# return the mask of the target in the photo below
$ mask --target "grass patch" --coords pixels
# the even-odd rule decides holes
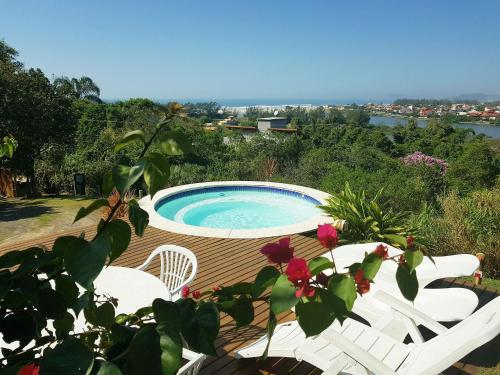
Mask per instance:
[[[482,280],[482,284],[480,285],[495,289],[500,291],[500,279],[496,279],[488,278],[484,277]],[[465,277],[460,279],[465,279],[466,281],[474,283],[474,278],[472,277]],[[500,373],[500,372],[498,373],[499,375]]]

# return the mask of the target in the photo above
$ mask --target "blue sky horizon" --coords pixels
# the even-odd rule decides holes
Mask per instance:
[[[40,67],[48,76],[91,77],[101,89],[101,97],[107,99],[124,99],[132,97],[143,97],[159,100],[175,99],[186,100],[193,99],[283,101],[386,101],[401,97],[448,98],[477,93],[500,98],[500,35],[497,24],[500,2],[493,0],[477,2],[461,0],[442,0],[355,2],[325,1],[227,1],[208,2],[199,0],[187,2],[155,1],[134,2],[111,0],[103,3],[96,0],[74,3],[52,0],[43,1],[28,0],[5,3],[0,14],[0,38],[19,51],[19,59],[28,67]]]

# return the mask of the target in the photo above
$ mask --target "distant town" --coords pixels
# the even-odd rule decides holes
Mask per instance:
[[[425,100],[399,99],[394,102],[389,104],[379,104],[369,103],[365,104],[337,105],[290,104],[276,105],[265,105],[230,107],[225,107],[225,111],[236,117],[244,117],[250,107],[260,111],[271,113],[275,111],[279,113],[291,108],[300,108],[306,111],[314,110],[321,107],[327,110],[337,110],[342,112],[357,109],[365,109],[370,115],[377,116],[410,117],[425,118],[442,118],[446,117],[455,122],[491,124],[500,125],[500,101],[486,103],[482,103],[471,101],[459,103],[455,103],[447,100]],[[228,121],[233,123],[233,117]]]

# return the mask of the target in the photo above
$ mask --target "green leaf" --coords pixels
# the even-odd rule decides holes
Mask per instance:
[[[74,326],[74,320],[73,316],[69,313],[65,312],[64,316],[60,319],[54,320],[53,324],[55,329],[60,332],[62,332],[66,334],[72,330],[73,330]]]
[[[308,267],[311,271],[311,275],[314,276],[327,269],[329,269],[333,267],[333,262],[327,258],[325,257],[317,257],[308,262]]]
[[[152,324],[147,324],[140,329],[134,336],[128,348],[128,359],[127,363],[131,370],[130,374],[161,374],[161,356],[162,352],[160,346],[160,338],[156,330],[156,325]]]
[[[38,247],[32,247],[21,251],[17,250],[11,251],[0,256],[0,268],[10,268],[22,263],[26,262],[30,258],[32,259],[41,255],[44,253],[43,249]]]
[[[163,188],[167,185],[170,173],[170,165],[167,158],[163,155],[158,153],[152,153],[146,156],[147,162],[144,171],[144,180],[148,188],[151,199],[156,193],[156,192]]]
[[[356,287],[353,278],[346,275],[336,274],[330,280],[329,285],[327,290],[318,290],[318,294],[323,302],[327,304],[330,311],[334,312],[336,318],[342,322],[347,316],[348,312],[352,310],[355,301],[357,297],[356,292]]]
[[[216,292],[217,295],[228,296],[232,297],[234,295],[253,295],[255,288],[254,284],[247,282],[239,282],[235,284],[230,286],[224,287],[222,287],[220,291]]]
[[[364,274],[364,278],[369,280],[373,280],[374,279],[382,264],[382,258],[380,258],[377,254],[371,253],[364,258],[364,259],[361,265],[362,270],[363,268]]]
[[[65,302],[66,306],[73,306],[76,301],[78,300],[79,290],[73,279],[68,275],[63,274],[58,276],[55,280],[55,287],[56,291],[60,293],[63,298]]]
[[[0,301],[3,299],[10,289],[12,285],[11,274],[9,270],[0,270]]]
[[[411,273],[408,266],[404,264],[400,264],[396,272],[396,279],[400,290],[403,295],[406,299],[410,301],[414,301],[418,293],[418,282],[415,270]]]
[[[115,165],[112,172],[114,185],[120,194],[122,198],[129,189],[141,176],[143,174],[146,163],[144,159],[140,159],[137,164],[132,167],[127,166],[123,165]]]
[[[273,336],[275,328],[277,324],[277,319],[274,313],[270,310],[269,311],[269,316],[266,328],[267,343],[264,351],[261,357],[261,360],[266,360],[268,356],[268,351],[272,336]]]
[[[114,324],[115,320],[115,310],[113,305],[109,302],[106,302],[97,307],[97,308],[95,312],[96,324],[103,327],[108,328],[109,328]]]
[[[400,235],[392,234],[384,234],[383,237],[389,240],[391,245],[395,245],[397,247],[406,247],[407,243],[406,237]]]
[[[166,323],[159,323],[156,329],[160,337],[161,359],[161,366],[163,371],[163,375],[175,375],[181,366],[182,362],[182,342],[178,331],[174,330]]]
[[[114,187],[113,174],[112,172],[107,172],[103,175],[102,188],[102,194],[107,195],[105,194],[110,194],[115,186]]]
[[[65,266],[68,272],[76,282],[87,290],[92,289],[93,280],[98,276],[105,264],[106,259],[110,250],[110,241],[107,235],[103,233],[99,235],[96,239],[90,242],[81,239],[72,243],[72,249],[66,252],[64,259]]]
[[[420,250],[416,250],[409,249],[405,250],[404,255],[406,262],[410,268],[410,272],[413,272],[417,266],[421,264],[423,260],[423,254]]]
[[[3,335],[3,340],[7,343],[11,343],[19,339],[21,348],[22,347],[29,343],[35,337],[36,331],[36,325],[32,315],[28,311],[24,310],[23,311],[15,312],[0,319],[0,331]]]
[[[220,302],[219,305],[221,310],[231,316],[235,320],[237,328],[242,326],[249,325],[254,319],[254,308],[251,300],[244,296],[241,296],[237,298],[229,301]]]
[[[38,309],[43,315],[49,319],[62,319],[66,312],[67,307],[63,297],[60,293],[55,290],[48,288],[44,288],[38,290]]]
[[[65,341],[58,345],[52,350],[46,352],[40,361],[40,374],[63,375],[69,374],[76,375],[86,375],[89,373],[94,361],[93,353],[79,340],[75,338]]]
[[[274,284],[280,275],[280,273],[275,267],[271,266],[266,266],[259,271],[256,277],[254,285],[254,291],[253,296],[256,297],[260,296],[266,289]]]
[[[99,370],[96,375],[122,375],[121,371],[116,365],[111,362],[106,361],[101,363],[100,364]]]
[[[105,230],[109,237],[111,242],[111,251],[109,257],[109,261],[108,265],[112,263],[116,259],[127,249],[130,242],[131,236],[131,230],[129,225],[124,221],[120,219],[116,219],[109,222],[105,228]]]
[[[277,280],[272,289],[270,299],[271,309],[273,313],[277,315],[281,313],[289,310],[298,303],[299,299],[295,295],[296,288],[288,279],[287,275],[281,275]]]
[[[68,248],[70,248],[73,241],[78,240],[78,237],[74,236],[61,236],[56,239],[52,247],[52,251],[59,256],[63,257]]]
[[[296,305],[295,310],[298,322],[306,335],[308,337],[321,333],[333,323],[334,317],[326,303],[310,301],[306,303],[301,302]]]
[[[93,201],[87,208],[81,207],[79,210],[75,218],[73,223],[74,223],[88,215],[98,209],[102,207],[107,206],[109,207],[109,203],[107,199],[103,198]]]
[[[118,152],[119,151],[125,147],[130,143],[135,141],[139,141],[143,143],[145,143],[145,136],[143,131],[141,130],[136,130],[129,132],[123,136],[123,137],[119,142],[114,148],[114,152]]]
[[[130,222],[134,225],[135,231],[136,236],[142,236],[149,222],[149,216],[147,212],[141,208],[135,200],[129,201],[129,208],[128,213]]]
[[[161,152],[168,155],[181,155],[192,152],[192,146],[186,136],[178,132],[173,131],[169,131],[161,134],[158,139],[158,142]]]
[[[214,343],[219,331],[219,313],[214,303],[208,302],[206,303],[202,303],[192,316],[190,318],[183,321],[182,333],[187,342],[195,351],[214,356],[217,355],[215,350]]]
[[[173,331],[181,331],[181,323],[182,323],[180,306],[175,303],[158,298],[153,301],[152,307],[155,319],[158,323],[164,323],[169,325]]]

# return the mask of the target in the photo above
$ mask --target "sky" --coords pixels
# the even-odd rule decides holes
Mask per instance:
[[[500,0],[446,0],[350,1],[238,0],[142,1],[112,0],[102,1],[0,0],[0,38],[19,51],[19,59],[28,67],[39,67],[49,76],[91,77],[101,89],[101,97],[107,99],[124,99],[132,97],[145,97],[153,99],[281,99],[379,100],[402,97],[426,97],[441,98],[474,93],[500,95],[500,32],[499,28]]]

